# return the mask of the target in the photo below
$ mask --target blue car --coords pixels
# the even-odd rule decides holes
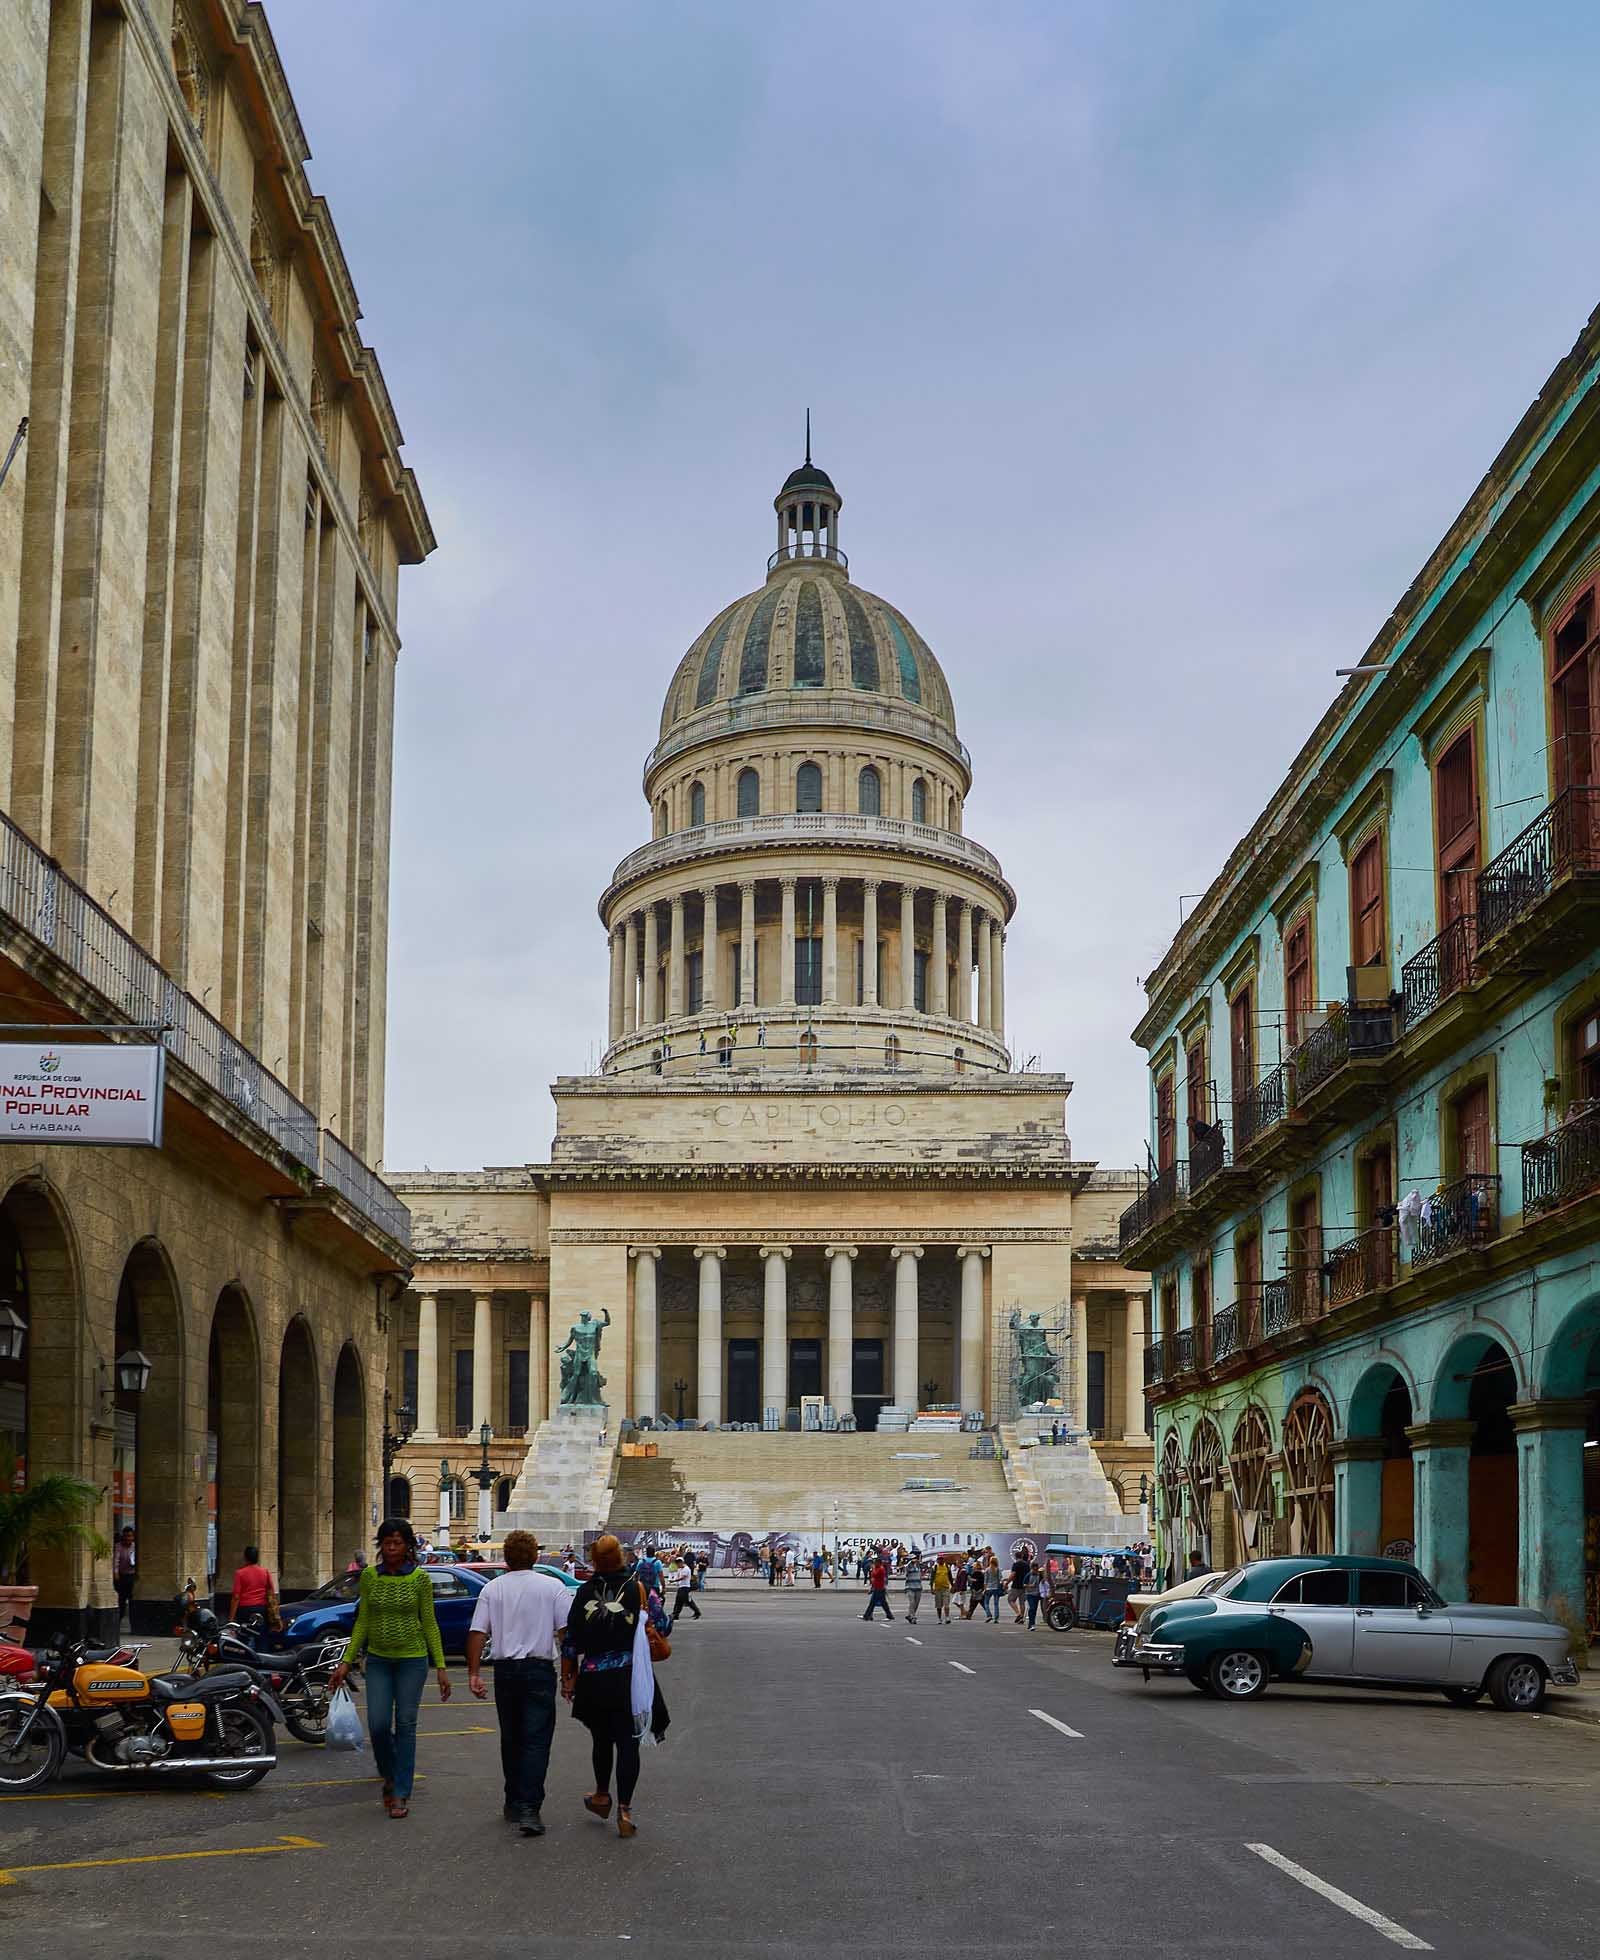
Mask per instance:
[[[359,1574],[348,1574],[338,1577],[302,1601],[293,1603],[294,1618],[286,1619],[285,1643],[295,1645],[335,1634],[348,1635],[354,1626]],[[487,1576],[455,1565],[430,1565],[425,1568],[434,1588],[435,1612],[445,1653],[463,1654],[478,1594],[489,1581]]]

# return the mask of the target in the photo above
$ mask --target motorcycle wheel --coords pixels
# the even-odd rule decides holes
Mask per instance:
[[[205,1781],[215,1789],[238,1790],[252,1787],[267,1774],[272,1764],[252,1762],[253,1757],[273,1755],[274,1748],[271,1724],[246,1706],[231,1706],[219,1710],[219,1725],[222,1731],[221,1741],[214,1746],[216,1754],[236,1755],[240,1760],[240,1768],[205,1771]]]
[[[19,1795],[35,1789],[54,1778],[60,1771],[64,1753],[60,1734],[54,1723],[40,1719],[25,1739],[20,1733],[31,1711],[26,1707],[0,1707],[0,1795]]]
[[[307,1693],[283,1700],[285,1722],[290,1734],[307,1745],[319,1746],[325,1743],[329,1705],[328,1697]]]

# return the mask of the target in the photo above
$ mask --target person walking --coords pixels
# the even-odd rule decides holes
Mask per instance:
[[[954,1597],[952,1602],[958,1617],[964,1617],[968,1579],[968,1569],[965,1557],[959,1557],[951,1577],[951,1584]]]
[[[126,1526],[117,1534],[113,1558],[114,1589],[117,1602],[119,1629],[124,1615],[132,1626],[132,1600],[136,1575],[135,1534],[133,1526]]]
[[[813,1552],[810,1561],[810,1568],[814,1590],[820,1590],[822,1585],[824,1569],[824,1556],[822,1551],[819,1549]]]
[[[994,1624],[999,1624],[1001,1599],[1003,1588],[1003,1575],[997,1558],[991,1547],[985,1556],[983,1582],[983,1600],[986,1619]]]
[[[1032,1566],[1026,1551],[1018,1550],[1011,1567],[1008,1597],[1013,1610],[1015,1624],[1022,1625],[1024,1620],[1024,1604],[1028,1574]]]
[[[687,1610],[698,1620],[703,1617],[692,1596],[693,1572],[687,1560],[680,1555],[674,1561],[667,1575],[669,1585],[675,1589],[675,1602],[671,1610],[671,1619],[675,1625]]]
[[[882,1608],[885,1619],[892,1621],[895,1617],[889,1609],[887,1597],[889,1575],[886,1563],[880,1554],[871,1568],[869,1575],[870,1590],[868,1607],[862,1616],[864,1621],[869,1620],[877,1608]]]
[[[635,1647],[642,1615],[663,1636],[670,1628],[658,1600],[652,1602],[635,1574],[626,1571],[620,1542],[608,1533],[597,1540],[592,1550],[593,1577],[574,1593],[562,1645],[561,1693],[591,1735],[595,1789],[582,1800],[587,1811],[604,1821],[612,1811],[611,1780],[615,1766],[618,1835],[627,1839],[637,1834],[631,1808],[640,1770],[640,1733],[633,1711],[633,1671]],[[657,1683],[648,1727],[659,1742],[668,1725],[668,1714]]]
[[[908,1625],[916,1624],[925,1582],[924,1568],[920,1559],[914,1553],[908,1557],[905,1569],[904,1583],[907,1609],[906,1620]]]
[[[276,1591],[274,1578],[270,1571],[260,1563],[259,1550],[254,1544],[244,1547],[244,1561],[235,1571],[230,1598],[229,1619],[239,1624],[245,1614],[252,1615],[251,1625],[272,1624],[276,1616]]]
[[[1031,1563],[1024,1586],[1026,1602],[1026,1624],[1029,1631],[1034,1629],[1043,1589],[1043,1576],[1038,1565]]]
[[[949,1624],[952,1577],[948,1561],[941,1555],[935,1559],[931,1576],[931,1587],[937,1621]]]
[[[967,1583],[967,1593],[963,1619],[970,1620],[981,1605],[983,1593],[983,1572],[981,1558],[974,1552],[966,1561]]]
[[[377,1535],[378,1564],[365,1567],[359,1581],[357,1613],[350,1640],[329,1679],[330,1692],[342,1685],[353,1659],[365,1652],[367,1716],[376,1766],[383,1781],[383,1803],[391,1819],[407,1818],[415,1773],[415,1742],[418,1711],[430,1664],[435,1671],[441,1703],[452,1695],[434,1608],[434,1591],[429,1569],[418,1563],[416,1538],[409,1520],[391,1517],[380,1524]]]
[[[556,1692],[556,1636],[566,1626],[573,1592],[559,1578],[533,1570],[540,1549],[532,1533],[515,1529],[507,1534],[502,1552],[506,1570],[482,1589],[475,1605],[466,1645],[469,1690],[480,1701],[488,1696],[480,1665],[486,1645],[492,1646],[493,1683],[504,1786],[504,1815],[526,1838],[543,1835],[542,1805],[555,1722]]]

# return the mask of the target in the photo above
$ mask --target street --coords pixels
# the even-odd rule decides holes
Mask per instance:
[[[917,1624],[862,1624],[860,1590],[751,1596],[711,1589],[661,1672],[674,1723],[665,1748],[646,1752],[631,1843],[583,1813],[588,1736],[561,1711],[541,1840],[524,1841],[502,1822],[493,1708],[468,1697],[461,1668],[452,1702],[424,1701],[413,1815],[395,1824],[382,1814],[369,1760],[281,1743],[281,1765],[252,1793],[110,1786],[75,1765],[48,1793],[0,1803],[0,1953],[151,1960],[223,1951],[272,1955],[525,1953],[576,1955],[624,1942],[653,1953],[812,1954],[827,1942],[863,1954],[1007,1953],[1066,1942],[1079,1951],[1338,1957],[1408,1950],[1499,1960],[1591,1953],[1600,1903],[1592,1824],[1600,1730],[1567,1721],[1452,1709],[1440,1698],[1278,1689],[1244,1707],[1209,1702],[1186,1685],[1112,1671],[1106,1636],[936,1621],[927,1603]]]

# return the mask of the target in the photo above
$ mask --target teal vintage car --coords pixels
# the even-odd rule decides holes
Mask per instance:
[[[1208,1593],[1152,1607],[1141,1616],[1123,1663],[1151,1672],[1182,1673],[1201,1691],[1232,1701],[1260,1696],[1272,1679],[1333,1681],[1351,1686],[1438,1688],[1456,1705],[1468,1706],[1486,1693],[1502,1711],[1535,1712],[1543,1703],[1547,1686],[1577,1684],[1568,1630],[1533,1608],[1445,1602],[1415,1566],[1377,1557],[1325,1555],[1266,1559],[1239,1567]]]

